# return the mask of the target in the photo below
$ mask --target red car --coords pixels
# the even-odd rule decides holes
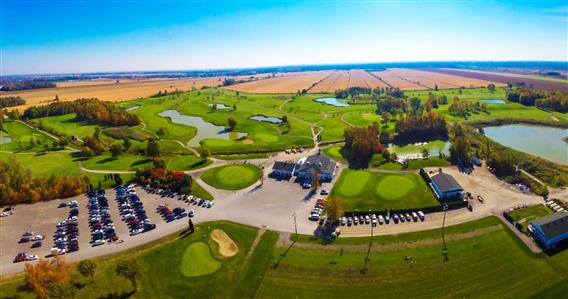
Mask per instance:
[[[26,253],[18,253],[14,260],[14,263],[26,261],[28,258]]]

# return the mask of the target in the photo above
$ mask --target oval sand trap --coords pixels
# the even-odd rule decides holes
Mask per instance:
[[[211,255],[209,247],[206,243],[202,242],[198,242],[192,244],[185,250],[180,268],[182,274],[187,277],[192,277],[204,275],[212,273],[216,271],[221,267],[221,263],[213,257]]]
[[[214,229],[211,233],[211,238],[218,244],[219,248],[219,254],[224,257],[230,257],[234,256],[238,253],[239,249],[236,243],[222,230],[218,229]]]

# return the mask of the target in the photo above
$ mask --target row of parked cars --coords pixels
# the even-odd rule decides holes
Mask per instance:
[[[159,204],[156,210],[159,215],[167,222],[171,222],[178,219],[181,219],[188,216],[188,214],[185,210],[185,209],[181,207],[177,207],[173,209],[169,209],[171,208],[166,204]],[[191,211],[192,216],[193,215],[193,211]]]
[[[388,215],[383,216],[383,215],[370,214],[364,215],[343,217],[340,219],[340,223],[342,226],[361,225],[370,224],[374,226],[378,225],[389,224],[391,221],[396,224],[400,222],[423,221],[425,220],[425,214],[421,211],[417,211],[419,212],[403,213]]]
[[[121,216],[124,222],[128,225],[131,235],[136,235],[156,228],[156,225],[151,223],[147,215],[146,211],[142,202],[134,190],[134,185],[130,185],[126,186],[116,186],[116,198]]]
[[[209,201],[211,200],[202,199],[202,198],[191,195],[186,195],[184,194],[179,196],[179,199],[189,204],[191,204],[195,205],[199,207],[210,208],[212,208],[215,202],[214,200]],[[191,210],[190,217],[193,217],[193,210]]]
[[[325,221],[325,217],[322,216],[323,210],[324,210],[325,198],[318,198],[313,209],[308,217],[309,220],[314,221],[320,221],[320,225],[321,224]]]
[[[32,248],[41,247],[41,243],[44,238],[44,236],[42,235],[38,235],[34,236],[32,230],[28,229],[22,235],[19,241],[19,243],[26,243],[33,242],[32,247],[31,245]],[[38,257],[37,255],[29,254],[28,254],[24,252],[19,252],[14,259],[14,263],[26,261],[36,260]]]
[[[110,213],[109,204],[104,190],[100,190],[96,191],[91,191],[87,194],[89,199],[88,205],[89,213],[89,224],[91,231],[91,240],[92,246],[96,246],[104,244],[107,242],[113,242],[118,240],[116,233],[116,229]]]
[[[78,223],[79,209],[77,201],[72,201],[68,203],[65,203],[65,207],[69,207],[69,214],[67,219],[57,223],[55,232],[53,236],[54,246],[51,250],[51,255],[60,255],[64,254],[68,252],[79,251],[79,244],[78,240],[79,234]],[[60,208],[64,205],[60,204]]]

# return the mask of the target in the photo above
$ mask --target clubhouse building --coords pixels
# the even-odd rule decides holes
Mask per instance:
[[[320,153],[302,159],[298,162],[282,161],[278,161],[274,163],[271,174],[271,177],[279,179],[289,179],[296,175],[299,181],[311,181],[312,175],[314,174],[318,176],[320,182],[330,182],[333,178],[335,174],[336,164],[333,160]]]
[[[528,228],[532,235],[533,239],[545,249],[553,248],[556,244],[567,239],[568,239],[568,212],[565,211],[561,212],[557,212],[529,222]]]
[[[458,200],[462,200],[464,196],[464,190],[461,186],[451,175],[441,172],[431,177],[430,185],[439,200],[444,201]]]

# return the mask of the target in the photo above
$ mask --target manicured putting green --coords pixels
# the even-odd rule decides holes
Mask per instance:
[[[349,172],[345,174],[345,181],[349,181],[349,184],[342,184],[339,186],[339,190],[342,195],[349,197],[356,196],[361,193],[364,189],[368,181],[371,177],[371,173],[362,171],[358,171],[354,172]]]
[[[393,201],[398,200],[402,198],[408,194],[412,189],[416,187],[415,182],[407,177],[401,176],[390,176],[385,178],[378,183],[376,188],[376,192],[382,195],[383,200],[389,200]]]
[[[208,274],[213,273],[219,269],[221,265],[221,263],[213,257],[211,255],[209,247],[206,243],[202,242],[198,242],[192,244],[185,250],[180,268],[182,274],[187,277],[192,277],[204,275]]]
[[[218,189],[233,190],[238,190],[250,186],[260,179],[262,175],[262,171],[257,166],[250,164],[241,164],[237,165],[230,165],[222,166],[210,169],[204,172],[201,177],[206,183]]]

